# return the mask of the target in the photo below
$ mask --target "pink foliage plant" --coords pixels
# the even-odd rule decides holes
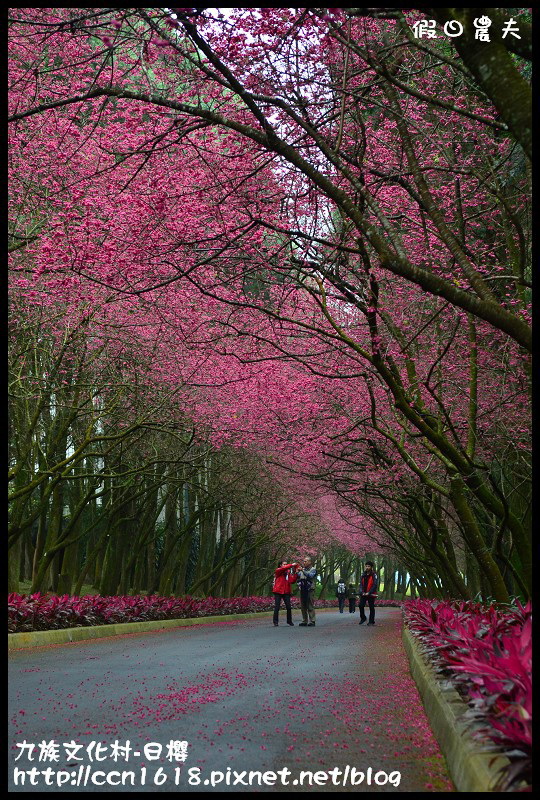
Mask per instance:
[[[271,611],[275,605],[273,597],[235,597],[229,598],[201,597],[119,596],[108,597],[96,595],[78,597],[66,595],[58,596],[36,593],[29,595],[12,593],[8,595],[8,633],[35,631],[170,619],[178,619]],[[316,599],[315,604],[317,608],[333,608],[336,604],[333,599]],[[378,605],[399,606],[397,601],[379,601]],[[291,600],[294,608],[299,608],[299,599],[295,596]]]
[[[469,705],[468,715],[476,737],[489,741],[512,761],[512,765],[499,780],[502,790],[522,788],[523,782],[530,783],[532,760],[532,608],[530,601],[524,607],[517,600],[515,607],[487,607],[475,602],[435,601],[424,599],[406,600],[403,606],[406,625],[418,640],[437,670],[454,685]]]

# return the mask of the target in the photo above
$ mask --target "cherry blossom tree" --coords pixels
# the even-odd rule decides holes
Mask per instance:
[[[15,9],[11,16],[12,275],[15,297],[66,309],[52,340],[86,313],[90,348],[106,347],[109,364],[117,364],[118,380],[138,388],[121,412],[135,420],[138,404],[151,402],[152,392],[181,401],[183,414],[207,428],[213,447],[245,447],[273,465],[276,483],[284,473],[312,487],[306,512],[317,509],[329,528],[353,551],[372,540],[391,547],[411,572],[439,574],[447,592],[470,595],[466,566],[471,558],[487,594],[507,601],[510,583],[525,595],[530,587],[528,393],[530,336],[529,147],[524,126],[527,48],[499,38],[483,50],[438,40],[415,40],[410,27],[416,13],[367,9],[234,9],[227,17],[213,9],[51,10]],[[519,103],[505,102],[505,92],[519,85]],[[471,14],[459,16],[470,37]],[[446,22],[448,9],[434,15]]]

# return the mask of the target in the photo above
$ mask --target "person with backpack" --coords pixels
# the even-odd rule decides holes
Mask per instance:
[[[315,626],[315,612],[313,599],[317,572],[316,568],[312,566],[311,558],[305,558],[303,562],[303,567],[296,572],[300,591],[300,601],[303,620],[298,626]]]
[[[354,613],[356,608],[356,600],[358,596],[354,583],[350,583],[349,586],[348,591],[349,609],[349,613]]]
[[[374,570],[374,565],[372,561],[366,561],[365,569],[361,576],[359,590],[360,601],[359,602],[360,620],[359,624],[361,625],[366,622],[365,607],[366,601],[369,606],[369,618],[368,625],[375,625],[375,606],[374,601],[377,596],[377,590],[379,581],[377,575]]]
[[[291,586],[297,580],[296,571],[299,564],[283,561],[275,571],[273,586],[272,588],[275,601],[273,616],[273,625],[278,627],[279,613],[282,599],[285,605],[286,613],[287,625],[294,626],[292,619],[292,613],[290,597],[291,597]]]
[[[344,609],[345,601],[348,595],[348,591],[344,580],[340,576],[336,589],[336,594],[338,601],[339,613],[344,613]]]

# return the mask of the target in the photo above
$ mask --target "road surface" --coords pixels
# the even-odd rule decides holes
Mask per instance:
[[[272,627],[271,614],[247,620],[226,620],[170,630],[14,651],[10,653],[9,714],[9,791],[14,792],[324,792],[443,792],[455,791],[421,705],[401,643],[401,611],[378,608],[375,627],[358,626],[358,613],[318,612],[316,627],[298,627],[299,613],[294,616],[296,627],[287,627],[282,609],[279,628]]]

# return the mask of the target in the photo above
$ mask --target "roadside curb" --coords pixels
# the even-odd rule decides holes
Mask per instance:
[[[272,610],[242,614],[229,614],[144,622],[134,622],[96,626],[82,627],[8,634],[8,650],[23,649],[58,644],[68,644],[91,639],[106,638],[122,635],[150,632],[155,632],[166,629],[231,620],[239,620],[259,617],[272,614]],[[333,608],[316,609],[316,614],[337,610]]]
[[[404,625],[402,635],[404,647],[409,659],[411,673],[415,681],[424,705],[431,727],[446,760],[449,772],[458,792],[488,792],[499,791],[493,787],[501,769],[510,767],[510,761],[498,753],[488,753],[481,751],[479,743],[474,739],[466,726],[464,717],[467,707],[455,689],[443,683],[433,668],[426,662],[414,637]]]

